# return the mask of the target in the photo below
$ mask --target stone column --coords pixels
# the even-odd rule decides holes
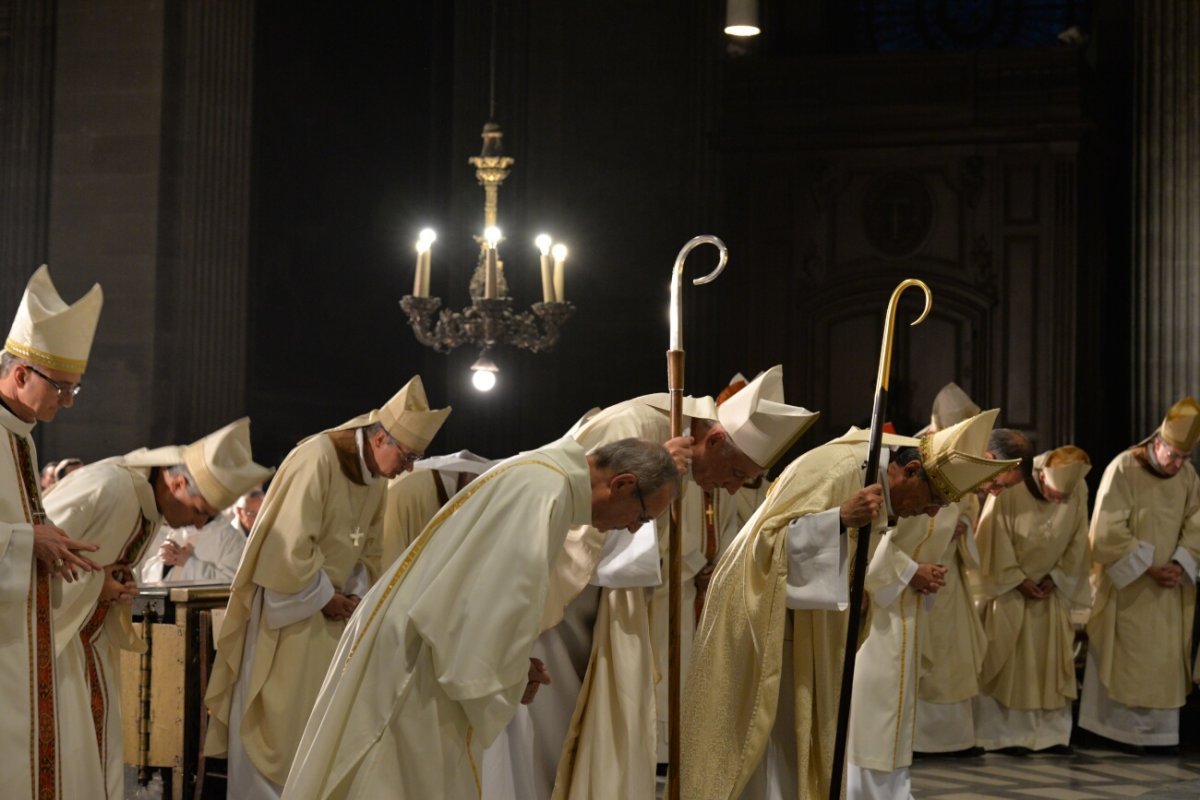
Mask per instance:
[[[1200,393],[1200,6],[1189,0],[1141,0],[1135,6],[1133,156],[1133,246],[1132,250],[1133,328],[1132,423],[1136,435],[1154,429],[1169,406],[1184,395]]]
[[[252,87],[255,3],[239,0],[168,5],[163,134],[164,165],[161,180],[157,300],[161,346],[156,349],[155,414],[152,428],[155,441],[183,441],[210,431],[245,413],[246,344],[248,321]]]
[[[47,230],[54,46],[55,0],[14,0],[0,5],[6,13],[0,15],[0,94],[3,100],[0,110],[0,225],[0,316],[4,320],[0,325],[7,326],[29,276],[47,257]]]

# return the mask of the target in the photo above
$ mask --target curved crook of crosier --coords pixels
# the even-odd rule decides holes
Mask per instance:
[[[890,378],[892,350],[895,320],[895,313],[900,297],[905,290],[911,287],[918,287],[923,291],[925,299],[924,307],[919,317],[909,325],[916,326],[926,319],[932,308],[932,293],[927,284],[918,279],[908,278],[901,282],[896,288],[890,298],[885,318],[884,335],[881,350],[877,380],[876,391],[887,390]]]
[[[725,244],[720,238],[710,235],[701,235],[693,238],[684,245],[677,256],[672,270],[670,314],[670,350],[675,351],[682,350],[683,337],[682,330],[682,304],[681,287],[684,264],[689,252],[703,244],[711,244],[718,248],[720,254],[718,265],[709,274],[693,280],[693,285],[701,285],[713,282],[721,273],[728,262],[728,252]]]

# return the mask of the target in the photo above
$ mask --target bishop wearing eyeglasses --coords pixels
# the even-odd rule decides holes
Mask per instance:
[[[431,410],[421,380],[417,375],[382,407],[303,440],[283,461],[260,510],[235,578],[206,699],[211,714],[204,751],[211,756],[229,755],[229,796],[250,800],[279,797],[309,715],[344,628],[359,601],[380,573],[383,508],[389,479],[411,469],[450,413],[450,408]]]

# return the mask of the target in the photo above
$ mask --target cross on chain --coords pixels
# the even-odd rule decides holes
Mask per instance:
[[[365,535],[362,531],[360,525],[356,525],[355,530],[350,534],[350,538],[353,544],[356,548],[360,546],[361,541]]]

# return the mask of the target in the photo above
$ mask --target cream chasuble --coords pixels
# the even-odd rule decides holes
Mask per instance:
[[[1189,461],[1174,477],[1162,478],[1142,461],[1146,447],[1137,447],[1119,454],[1105,470],[1098,490],[1089,534],[1092,560],[1092,581],[1096,591],[1093,611],[1088,623],[1089,655],[1079,725],[1092,730],[1104,725],[1090,710],[1088,683],[1096,680],[1106,699],[1122,706],[1146,709],[1177,709],[1183,705],[1192,683],[1191,637],[1195,603],[1196,562],[1200,557],[1200,479]],[[1161,566],[1177,560],[1187,574],[1178,587],[1168,589],[1160,586],[1145,570],[1150,566]],[[1166,744],[1173,742],[1148,739],[1133,743]],[[1109,730],[1096,730],[1108,737]]]
[[[591,586],[609,533],[584,524],[571,528],[553,569],[542,630],[531,654],[544,661],[554,683],[540,690],[537,701],[519,712],[485,762],[484,791],[485,800],[544,800],[555,798],[621,797],[634,800],[654,798],[657,756],[656,667],[660,646],[665,663],[665,644],[652,636],[649,587],[617,588]],[[670,438],[669,418],[660,408],[664,394],[636,398],[587,415],[566,434],[588,451],[630,436],[663,443]],[[685,398],[685,411],[713,418],[716,407],[709,398]],[[685,508],[702,493],[687,479],[682,483]],[[656,523],[660,549],[666,546],[666,513]]]
[[[0,459],[0,649],[0,681],[5,697],[4,713],[0,717],[0,757],[4,766],[5,796],[20,800],[35,798],[50,800],[63,796],[58,743],[59,713],[57,709],[54,641],[51,616],[52,590],[50,573],[33,558],[33,523],[46,521],[40,494],[36,450],[29,435],[35,424],[23,422],[0,403],[0,427],[4,436],[4,457]]]
[[[279,787],[284,784],[312,706],[347,622],[328,620],[320,610],[304,609],[303,618],[275,626],[268,613],[255,613],[255,602],[270,604],[271,595],[299,595],[326,580],[336,592],[344,590],[358,564],[363,563],[370,578],[378,576],[385,481],[365,476],[353,429],[327,431],[302,441],[284,460],[272,482],[247,544],[234,582],[226,616],[217,645],[217,655],[205,701],[211,712],[205,748],[206,755],[226,754],[235,688],[243,680],[244,711],[240,725],[240,741],[254,769]],[[249,672],[243,671],[243,655],[249,662]]]
[[[978,558],[974,535],[980,504],[972,492],[942,510],[935,516],[935,537],[926,546],[932,560],[946,568],[945,585],[934,595],[932,605],[920,615],[921,664],[918,673],[915,749],[920,752],[949,752],[975,746],[972,700],[979,692],[978,676],[987,648],[987,640],[972,595],[966,570],[977,568]],[[965,526],[963,535],[953,536],[959,525]]]
[[[63,583],[62,600],[54,611],[63,728],[60,737],[64,753],[73,755],[62,764],[65,797],[99,797],[120,800],[125,796],[121,710],[120,650],[142,652],[145,645],[134,630],[129,606],[98,604],[106,573],[92,571],[73,583]],[[146,469],[129,468],[118,459],[107,459],[76,470],[54,486],[46,495],[46,512],[72,538],[101,546],[88,556],[100,565],[122,564],[130,580],[134,580],[134,570],[162,522]]]
[[[696,633],[682,704],[681,794],[690,800],[739,798],[765,755],[780,706],[791,710],[795,740],[795,774],[783,783],[796,783],[798,798],[825,798],[828,792],[848,616],[844,611],[787,609],[789,566],[787,533],[791,520],[834,510],[862,487],[867,444],[846,444],[835,441],[810,451],[791,463],[773,484],[765,502],[736,537],[714,573],[701,623]],[[846,534],[846,557],[852,562],[858,531]],[[896,581],[903,566],[894,558],[880,574],[890,572]],[[781,684],[792,684],[792,705],[780,698]],[[792,674],[784,679],[785,647],[790,651]]]
[[[552,568],[569,527],[591,520],[590,474],[584,450],[567,438],[508,460],[476,479],[439,512],[406,553],[364,599],[343,636],[304,735],[283,795],[290,800],[337,798],[464,798],[480,796],[480,755],[514,715],[527,681],[530,650],[541,628]]]
[[[1072,605],[1086,606],[1091,602],[1087,576],[1089,566],[1087,538],[1087,486],[1081,481],[1063,503],[1048,502],[1026,482],[988,500],[980,519],[976,538],[981,557],[980,578],[986,598],[982,619],[988,638],[988,649],[980,676],[981,692],[995,702],[980,704],[976,717],[977,739],[988,749],[1017,746],[1039,749],[1069,742],[1071,704],[1077,695],[1074,656],[1074,632],[1069,615]],[[1027,600],[1017,588],[1026,578],[1037,583],[1049,575],[1056,585],[1048,599]],[[1067,741],[1061,739],[1061,724],[1041,735],[1036,724],[1042,712],[1065,712]]]

